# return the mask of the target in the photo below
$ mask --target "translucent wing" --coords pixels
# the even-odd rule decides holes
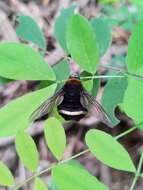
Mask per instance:
[[[61,102],[63,99],[63,90],[62,88],[59,90],[52,96],[45,101],[32,113],[30,117],[30,121],[35,121],[45,116],[47,116],[47,118],[52,111],[55,105],[61,103]]]
[[[84,107],[90,112],[93,111],[98,119],[102,122],[109,126],[110,127],[112,127],[113,126],[110,118],[103,108],[102,107],[96,100],[96,99],[87,92],[84,89],[81,94],[81,100],[80,98],[81,103],[83,106]]]

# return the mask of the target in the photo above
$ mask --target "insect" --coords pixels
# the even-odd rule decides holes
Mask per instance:
[[[83,86],[78,75],[76,74],[72,74],[62,87],[51,97],[49,98],[45,101],[33,112],[31,116],[31,120],[34,121],[38,120],[41,118],[47,118],[50,114],[55,106],[57,106],[58,113],[66,120],[71,120],[78,121],[80,120],[92,111],[94,111],[96,117],[102,122],[109,126],[111,125],[111,122],[109,117],[102,107],[96,100],[96,99],[87,92]]]

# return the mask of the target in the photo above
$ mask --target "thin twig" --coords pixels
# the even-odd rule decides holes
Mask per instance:
[[[140,177],[141,169],[143,162],[143,154],[142,152],[139,162],[136,173],[131,185],[130,190],[134,190],[136,183],[139,177]]]
[[[51,171],[51,170],[55,165],[59,165],[67,162],[71,160],[81,156],[85,154],[86,153],[90,152],[90,150],[88,149],[85,150],[71,157],[56,163],[54,163],[50,166],[44,170],[40,171],[28,178],[24,181],[17,185],[13,188],[11,189],[13,190],[17,190],[34,179],[37,177],[42,175],[50,171]],[[128,131],[126,131],[115,137],[115,139],[118,139],[128,134],[138,128],[142,123],[141,123],[135,127],[132,128],[127,130]],[[141,176],[139,177],[143,177],[139,174],[138,173],[138,177]]]

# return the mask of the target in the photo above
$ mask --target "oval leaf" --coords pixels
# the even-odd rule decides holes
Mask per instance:
[[[97,158],[99,160],[105,164],[113,168],[125,171],[133,172],[137,171],[136,170],[132,161],[128,153],[118,141],[110,135],[104,132],[99,130],[93,129],[94,130],[89,130],[86,135],[86,143],[88,146],[90,150]]]
[[[143,82],[140,80],[135,80],[134,78],[130,78],[129,80],[128,78],[128,86],[124,96],[124,100],[122,104],[121,103],[121,107],[124,111],[130,118],[134,119],[135,124],[137,124],[143,121],[142,115],[143,101],[142,102],[143,94]],[[143,71],[143,66],[142,68],[142,73]]]
[[[33,42],[35,44],[40,48],[46,50],[46,41],[44,36],[41,30],[37,24],[32,18],[33,17],[27,16],[22,16],[24,15],[20,16],[17,19],[19,23],[17,29],[16,27],[16,32],[18,36],[24,40]]]
[[[20,159],[23,163],[29,170],[33,172],[37,169],[39,161],[39,156],[38,151],[37,149],[34,141],[30,135],[23,131],[19,131],[16,135],[15,140],[16,152],[17,150],[18,155],[20,158]]]
[[[95,32],[96,37],[99,48],[100,54],[100,56],[104,55],[108,48],[111,43],[112,39],[112,33],[111,33],[112,31],[110,26],[106,19],[105,19],[101,17],[102,18],[93,18],[90,22],[93,28],[93,29]]]
[[[52,171],[52,176],[55,183],[58,189],[59,190],[80,190],[97,190],[95,189],[102,190],[109,190],[104,184],[99,181],[98,180],[96,177],[94,177],[87,172],[81,165],[77,164],[72,164],[68,163],[70,164],[62,164],[54,167]]]
[[[46,142],[49,148],[55,157],[59,160],[62,158],[66,143],[66,138],[64,129],[61,124],[60,121],[55,118],[49,118],[46,122],[44,131]]]
[[[11,172],[8,168],[4,163],[0,161],[0,175],[1,173],[0,178],[0,185],[7,186],[9,187],[14,185],[15,181],[14,183],[14,179],[13,176]]]
[[[127,57],[126,60],[128,68],[128,71],[135,74],[143,75],[143,69],[139,69],[142,67],[143,67],[143,54],[140,52],[143,52],[143,34],[142,36],[143,30],[143,21],[141,22],[140,22],[135,26],[131,36],[129,40],[128,47]]]
[[[77,15],[72,16],[69,22],[67,29],[67,45],[69,52],[74,60],[79,64],[81,68],[91,73],[95,73],[97,66],[97,65],[99,62],[99,50],[98,50],[95,36],[94,32],[91,26],[87,20],[82,16],[77,14]]]
[[[35,181],[34,186],[34,190],[48,190],[48,188],[40,178],[36,178]]]
[[[0,109],[0,137],[15,135],[20,129],[24,129],[28,127],[29,127],[29,118],[33,111],[43,102],[50,96],[54,93],[56,86],[56,84],[54,84],[50,86],[42,89],[35,92],[30,93],[14,100]]]
[[[53,71],[50,66],[46,63],[40,54],[35,51],[30,47],[28,45],[17,43],[1,43],[0,46],[0,76],[11,79],[20,80],[55,80],[55,76]]]
[[[66,9],[62,8],[64,9],[61,9],[60,15],[56,18],[55,23],[54,29],[55,31],[55,36],[57,40],[60,44],[62,48],[63,48],[66,53],[68,53],[68,51],[66,43],[66,31],[67,25],[69,21],[69,20],[74,13],[74,11],[76,7],[75,5],[72,5]]]

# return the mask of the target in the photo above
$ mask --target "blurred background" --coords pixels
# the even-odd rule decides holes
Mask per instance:
[[[0,0],[0,40],[3,41],[19,42],[20,40],[16,34],[15,29],[18,23],[15,20],[16,16],[21,15],[27,15],[32,17],[43,31],[47,41],[47,53],[45,58],[52,67],[55,64],[64,56],[63,50],[59,46],[54,37],[54,23],[55,19],[60,13],[61,8],[66,8],[73,3],[77,4],[77,8],[80,13],[88,18],[103,16],[109,20],[112,25],[112,43],[108,51],[101,60],[102,65],[113,65],[121,68],[125,68],[125,58],[127,50],[127,44],[132,30],[138,21],[143,19],[143,0],[121,0],[123,1],[115,0],[68,0]],[[120,172],[107,167],[99,162],[90,154],[86,154],[78,159],[92,174],[96,176],[113,190],[128,190],[132,180],[133,175],[126,172]],[[13,138],[0,138],[0,160],[4,161],[12,171],[16,178],[17,182],[22,181],[30,175],[19,160],[16,153]],[[38,82],[28,81],[11,81],[0,79],[0,105],[1,107],[13,99],[14,99],[31,91],[37,90],[39,86]],[[89,119],[85,119],[83,123],[66,126],[65,127],[68,142],[65,153],[65,158],[69,157],[85,149],[84,136],[89,127],[85,126],[89,123]],[[46,168],[53,162],[55,161],[48,149],[43,138],[43,122],[38,122],[34,126],[28,130],[32,135],[37,145],[40,155],[40,163],[39,170]],[[120,141],[128,151],[136,164],[138,163],[139,157],[143,142],[143,134],[141,130],[136,130],[120,140]],[[131,127],[132,127],[133,123],[128,117],[117,108],[116,113],[117,117],[122,121],[113,129],[109,129],[102,124],[93,124],[91,128],[99,128],[108,132],[113,135],[117,135]],[[50,174],[46,174],[42,178],[51,188],[51,190],[56,190],[51,181]],[[101,87],[99,91],[97,99],[101,99],[103,88],[106,83],[104,79],[101,83]],[[143,181],[139,180],[135,190],[143,190]],[[105,74],[110,74],[106,69],[101,69],[98,73]],[[24,189],[28,190],[32,189],[30,184]],[[77,66],[73,64],[73,70],[78,70]],[[1,187],[0,186],[0,190],[6,189]],[[104,31],[100,34],[104,36]],[[91,121],[94,118],[90,118]]]

